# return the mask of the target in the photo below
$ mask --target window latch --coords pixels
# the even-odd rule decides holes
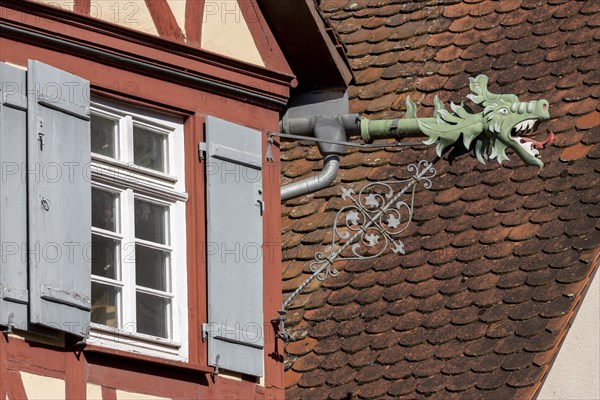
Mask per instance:
[[[46,211],[49,211],[50,207],[50,201],[47,199],[43,197],[41,197],[41,204],[42,208]]]
[[[263,199],[263,195],[262,184],[260,183],[256,183],[255,186],[256,202],[257,204],[260,208],[260,215],[262,216],[265,210],[265,204]]]
[[[40,118],[37,119],[38,131],[38,140],[40,144],[40,151],[43,151],[44,141],[44,137],[45,135],[42,130],[43,128],[43,120]]]

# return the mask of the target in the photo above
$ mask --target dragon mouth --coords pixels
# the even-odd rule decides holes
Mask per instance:
[[[543,149],[546,145],[551,144],[554,140],[554,134],[552,131],[548,131],[548,137],[543,141],[537,141],[529,137],[523,136],[524,135],[529,135],[535,132],[541,122],[536,119],[529,119],[518,123],[511,129],[511,138],[523,148],[529,154],[534,157],[539,158],[539,150]]]

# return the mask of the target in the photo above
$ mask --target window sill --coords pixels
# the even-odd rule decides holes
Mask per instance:
[[[92,323],[92,328],[87,343],[90,345],[122,352],[126,354],[141,355],[154,358],[180,362],[188,362],[187,346],[182,346],[182,344],[171,340],[140,334],[133,334]]]
[[[118,350],[96,345],[87,345],[83,351],[86,354],[95,354],[121,358],[124,360],[128,360],[135,362],[147,363],[159,366],[166,366],[183,370],[206,373],[211,373],[215,370],[210,367],[188,362],[171,360],[158,357],[145,355],[121,350]]]

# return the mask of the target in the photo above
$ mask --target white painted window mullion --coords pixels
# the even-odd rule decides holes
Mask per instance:
[[[123,150],[122,159],[125,163],[133,165],[134,161],[133,152],[133,120],[130,115],[126,115],[121,121],[122,137],[122,148]]]
[[[117,240],[123,240],[124,238],[122,234],[99,228],[93,227],[92,228],[92,233],[97,235],[100,236]]]
[[[173,250],[173,246],[167,245],[166,245],[137,238],[136,237],[135,242],[138,244],[143,245],[146,247],[154,249],[168,252],[172,252]]]
[[[124,286],[124,283],[121,281],[108,278],[100,276],[95,275],[93,276],[92,277],[92,281],[99,283],[102,283],[121,288]]]
[[[136,277],[135,268],[136,264],[135,247],[135,232],[134,209],[134,195],[133,190],[129,189],[124,192],[123,201],[124,205],[123,210],[123,225],[124,241],[123,273],[123,279],[124,283],[123,292],[123,297],[124,301],[123,308],[124,324],[127,325],[135,324],[136,316],[135,293],[135,283]]]

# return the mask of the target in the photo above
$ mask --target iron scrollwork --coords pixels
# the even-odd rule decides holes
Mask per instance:
[[[408,165],[407,169],[412,175],[409,179],[374,182],[366,185],[357,194],[353,188],[342,188],[341,196],[343,200],[350,200],[351,204],[343,207],[337,212],[332,229],[331,242],[323,252],[317,252],[309,267],[312,274],[285,301],[280,312],[280,337],[289,340],[289,335],[285,332],[283,324],[287,308],[293,299],[311,282],[315,279],[323,282],[328,276],[335,277],[340,273],[333,265],[335,261],[346,260],[366,260],[375,258],[383,254],[389,249],[396,254],[405,254],[404,244],[399,237],[409,226],[412,221],[417,184],[422,184],[425,189],[430,189],[436,173],[432,163],[422,160],[417,163]],[[404,183],[404,187],[396,192],[393,186]],[[410,194],[407,200],[402,199],[406,194]]]

